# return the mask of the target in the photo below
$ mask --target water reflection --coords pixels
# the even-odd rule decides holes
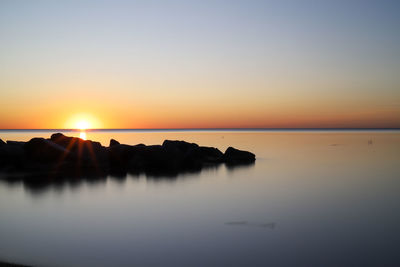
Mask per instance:
[[[236,164],[227,163],[225,164],[227,169],[230,171],[234,171],[240,169],[247,169],[252,168],[255,164],[255,162],[243,162],[241,163],[234,163]]]
[[[227,133],[157,133],[141,134],[128,132],[120,133],[94,133],[86,130],[89,139],[100,140],[107,145],[111,136],[124,143],[160,144],[164,139],[180,139],[223,149],[230,145],[255,152],[257,160],[255,165],[235,167],[220,165],[202,169],[194,172],[165,175],[147,173],[76,177],[72,175],[59,180],[48,179],[44,184],[37,185],[34,179],[13,178],[9,181],[0,180],[0,259],[35,266],[277,266],[281,267],[304,266],[400,266],[398,247],[400,240],[399,180],[400,166],[400,133],[367,132],[355,133],[343,132]],[[3,140],[28,140],[32,137],[22,135],[18,138],[1,136]]]
[[[104,172],[102,173],[97,171],[89,170],[77,172],[61,173],[20,173],[16,174],[10,173],[4,173],[0,174],[0,180],[5,181],[8,186],[13,186],[22,183],[24,189],[33,194],[40,194],[52,189],[62,190],[65,188],[74,189],[79,188],[80,185],[89,183],[92,184],[106,183],[108,179],[113,181],[124,182],[129,178],[132,179],[137,179],[144,178],[149,181],[156,182],[163,182],[167,181],[172,182],[198,177],[208,172],[218,172],[222,165],[231,173],[238,170],[251,168],[256,164],[252,163],[236,165],[212,164],[205,165],[200,168],[192,169],[187,169],[183,171],[175,172],[163,172],[159,171],[155,172],[120,172],[118,173],[114,172],[110,174]]]
[[[81,131],[79,137],[84,140],[87,140],[87,135],[85,131]]]

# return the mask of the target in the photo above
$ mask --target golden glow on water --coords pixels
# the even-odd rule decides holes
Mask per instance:
[[[81,131],[79,137],[84,140],[87,140],[87,136],[85,131]]]

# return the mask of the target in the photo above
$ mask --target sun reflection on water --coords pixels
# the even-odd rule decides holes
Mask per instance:
[[[86,132],[85,131],[81,131],[79,136],[81,139],[86,140],[87,138]]]

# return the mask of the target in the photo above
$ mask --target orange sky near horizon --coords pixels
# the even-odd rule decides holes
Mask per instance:
[[[29,104],[0,106],[0,129],[51,129],[76,128],[76,124],[80,121],[87,121],[91,128],[142,128],[146,129],[155,128],[400,128],[400,114],[397,106],[355,106],[339,105],[334,103],[330,105],[318,104],[290,103],[273,105],[267,102],[259,101],[250,102],[239,105],[235,102],[231,103],[215,103],[210,105],[199,103],[177,104],[159,103],[138,104],[134,102],[130,105],[128,100],[122,100],[114,102],[80,101],[72,104],[69,100],[59,101],[51,101],[33,106]]]

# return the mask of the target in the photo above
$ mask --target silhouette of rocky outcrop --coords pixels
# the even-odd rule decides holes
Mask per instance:
[[[119,145],[120,143],[117,141],[113,139],[110,139],[110,144],[109,145],[110,147],[115,145]]]
[[[218,148],[201,146],[183,141],[177,141],[165,140],[162,145],[147,145],[142,144],[134,145],[122,144],[111,138],[109,147],[102,146],[99,142],[66,136],[60,133],[55,133],[49,139],[41,138],[33,138],[27,142],[18,142],[14,141],[0,142],[0,171],[13,175],[8,177],[16,177],[20,174],[30,180],[36,182],[46,182],[46,179],[55,180],[62,180],[68,177],[78,178],[83,177],[105,177],[109,174],[114,174],[121,177],[129,173],[136,174],[143,173],[151,175],[174,176],[180,173],[191,172],[197,172],[206,167],[215,166],[225,163],[230,166],[247,164],[255,162],[255,154],[229,147],[224,154]]]
[[[228,147],[228,148],[225,152],[222,158],[223,161],[231,165],[247,163],[252,162],[255,160],[255,156],[253,153],[246,151],[239,150],[232,147]]]

